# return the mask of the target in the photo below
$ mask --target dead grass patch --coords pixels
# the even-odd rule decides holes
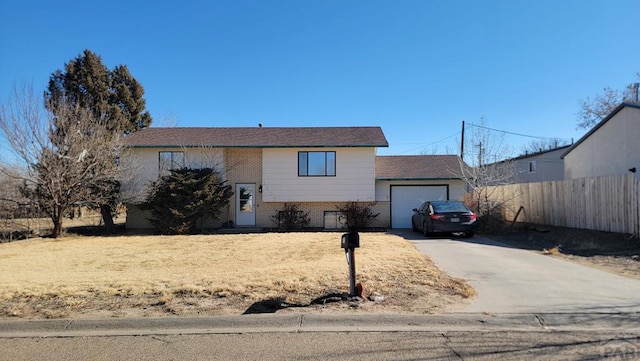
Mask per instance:
[[[269,233],[262,234],[169,236],[69,237],[58,239],[39,239],[0,244],[0,317],[38,318],[240,314],[255,303],[267,299],[281,299],[288,304],[308,305],[310,301],[327,293],[348,291],[348,268],[343,250],[339,248],[340,233]],[[446,310],[475,295],[475,291],[468,284],[445,274],[408,242],[399,236],[382,233],[362,233],[361,246],[356,252],[357,280],[365,284],[368,293],[375,292],[385,296],[384,301],[294,308],[293,312],[395,312],[430,313]]]
[[[556,246],[548,249],[546,248],[542,250],[542,253],[546,255],[560,255],[561,253],[560,246]]]

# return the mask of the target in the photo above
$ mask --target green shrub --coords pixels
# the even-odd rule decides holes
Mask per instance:
[[[152,212],[149,221],[163,234],[189,234],[196,232],[198,221],[206,217],[217,220],[221,210],[228,205],[233,194],[232,187],[225,182],[217,170],[210,168],[197,169],[184,168],[173,170],[167,175],[150,184],[148,197],[141,207]]]

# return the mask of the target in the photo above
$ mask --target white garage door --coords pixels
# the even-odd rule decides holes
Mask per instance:
[[[448,185],[434,185],[432,186],[391,186],[391,222],[392,228],[411,228],[411,218],[414,208],[418,208],[424,201],[431,200],[448,200]]]

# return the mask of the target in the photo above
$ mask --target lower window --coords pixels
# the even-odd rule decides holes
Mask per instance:
[[[341,212],[333,211],[324,211],[324,229],[346,229],[346,222],[347,224],[346,218]]]

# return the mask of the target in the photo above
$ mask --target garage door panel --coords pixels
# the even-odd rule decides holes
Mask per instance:
[[[411,218],[414,208],[418,208],[424,201],[439,200],[448,200],[448,185],[430,185],[428,186],[391,186],[391,220],[392,228],[411,228]]]

